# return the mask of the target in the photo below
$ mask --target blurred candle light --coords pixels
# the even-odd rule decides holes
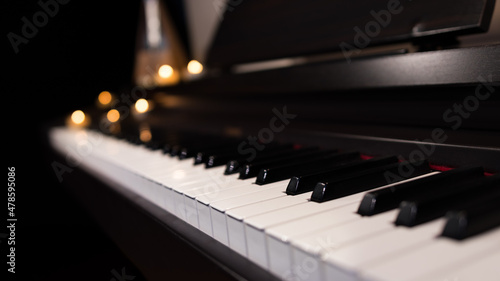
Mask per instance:
[[[196,60],[192,60],[188,63],[187,68],[188,72],[192,74],[198,74],[202,72],[203,70],[203,66],[201,63]]]
[[[117,109],[112,109],[108,111],[107,116],[108,121],[113,122],[111,123],[117,122],[120,118],[120,114]]]
[[[149,107],[149,103],[148,102],[146,99],[138,99],[135,104],[135,108],[138,113],[143,113],[147,111],[148,111]]]
[[[73,112],[71,116],[71,120],[74,124],[78,125],[83,124],[85,120],[85,116],[84,112],[80,110],[77,110]]]
[[[74,110],[70,115],[69,114],[65,120],[66,127],[67,126],[71,128],[81,128],[89,126],[91,122],[91,118],[85,114],[82,110]]]
[[[146,143],[152,140],[152,133],[148,124],[149,123],[141,123],[139,126],[139,137],[142,142]]]
[[[111,102],[112,98],[112,96],[110,92],[106,91],[103,91],[99,94],[98,99],[99,103],[103,105],[107,105]]]
[[[140,136],[139,136],[141,141],[147,143],[145,142],[149,142],[152,138],[152,135],[150,130],[149,129],[145,129],[140,131]]]
[[[169,78],[173,75],[174,71],[172,67],[169,65],[165,64],[165,65],[160,66],[158,71],[158,75],[162,78]]]

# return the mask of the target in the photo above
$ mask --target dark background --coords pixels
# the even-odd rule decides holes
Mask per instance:
[[[6,35],[10,32],[22,36],[23,16],[31,21],[35,13],[42,10],[36,1],[10,1],[3,2],[2,17],[5,29],[3,33],[2,82],[4,136],[7,140],[4,149],[7,154],[5,166],[16,166],[16,270],[15,280],[110,280],[114,277],[111,271],[116,270],[119,274],[124,266],[127,274],[136,276],[135,280],[142,280],[141,274],[87,215],[75,199],[65,191],[63,183],[59,183],[50,165],[53,160],[47,150],[45,141],[47,124],[63,117],[75,110],[92,105],[99,92],[105,89],[119,89],[131,82],[137,21],[140,1],[81,1],[73,0],[64,5],[59,4],[59,10],[27,43],[19,45],[19,51],[16,55]],[[2,267],[0,277],[6,273],[7,238],[0,238],[0,247]],[[8,233],[4,227],[6,211],[4,208],[0,233]],[[7,187],[2,190],[2,206],[6,207]]]

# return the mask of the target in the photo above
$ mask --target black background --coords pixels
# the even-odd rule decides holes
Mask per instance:
[[[19,51],[16,55],[7,36],[10,32],[22,36],[23,16],[31,21],[35,13],[42,10],[36,1],[24,1],[8,0],[2,8],[3,30],[2,80],[3,136],[6,140],[4,150],[8,154],[4,159],[5,179],[7,175],[6,167],[16,166],[16,274],[7,275],[15,280],[110,280],[114,277],[110,271],[116,270],[119,274],[124,266],[126,273],[135,276],[135,280],[143,279],[141,274],[102,232],[64,188],[64,182],[59,183],[50,165],[52,161],[45,142],[47,124],[85,106],[92,105],[99,92],[106,89],[117,89],[131,83],[137,23],[140,1],[82,1],[72,0],[64,5],[59,4],[59,11],[43,26],[39,27],[37,33],[25,44],[19,45]],[[1,238],[0,248],[2,265],[1,276],[8,272],[5,260],[7,253],[7,239]],[[7,186],[1,196],[4,206],[0,233],[8,233],[4,227],[7,204]]]

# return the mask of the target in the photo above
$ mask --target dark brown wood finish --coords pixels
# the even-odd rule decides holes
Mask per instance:
[[[371,90],[404,87],[427,86],[461,86],[478,84],[480,77],[488,77],[489,82],[500,83],[500,44],[482,47],[461,48],[404,54],[386,55],[364,58],[357,58],[348,63],[344,60],[325,61],[288,67],[248,73],[223,75],[211,78],[207,78],[176,86],[160,89],[170,93],[187,95],[214,96],[234,96],[284,93],[289,94],[297,93],[325,91],[333,93],[344,90]]]
[[[207,57],[207,65],[211,67],[226,67],[234,64],[278,58],[298,56],[315,53],[339,51],[343,42],[357,48],[423,38],[434,37],[448,37],[487,30],[490,22],[495,0],[469,0],[447,1],[423,0],[414,1],[400,0],[337,1],[325,0],[278,0],[268,1],[240,0],[230,2]],[[369,42],[364,43],[356,29],[359,28]]]
[[[180,114],[175,120],[179,123],[199,115],[201,120],[210,120],[220,117],[215,123],[234,125],[239,119],[247,123],[258,120],[261,116],[268,121],[272,107],[281,108],[286,105],[291,113],[299,114],[299,119],[306,121],[310,124],[328,126],[332,124],[353,124],[431,128],[439,127],[448,128],[455,123],[445,119],[443,115],[457,104],[461,104],[474,96],[478,88],[482,91],[486,91],[486,85],[495,91],[486,99],[482,100],[475,111],[466,118],[462,118],[460,129],[480,130],[500,130],[498,110],[500,101],[497,94],[500,83],[500,45],[485,47],[465,48],[375,57],[353,60],[350,65],[343,61],[332,61],[258,72],[209,78],[182,85],[160,89],[176,99],[178,106],[170,109],[166,112]]]

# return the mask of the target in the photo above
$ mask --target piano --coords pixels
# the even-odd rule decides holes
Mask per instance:
[[[226,272],[220,279],[255,280],[437,281],[498,280],[500,275],[500,180],[500,10],[493,0],[431,1],[328,1],[278,0],[266,1],[238,0],[207,2],[183,1],[183,10],[189,17],[199,3],[198,16],[211,13],[212,24],[199,20],[187,29],[199,37],[211,26],[213,36],[204,41],[194,38],[188,53],[164,2],[144,0],[137,47],[134,81],[124,81],[127,90],[102,89],[95,106],[77,109],[47,130],[53,155],[52,169],[149,280],[166,280],[173,265],[186,271],[182,278],[191,279],[201,260]],[[192,261],[181,252],[196,252],[201,258]],[[187,62],[197,57],[192,70]]]

